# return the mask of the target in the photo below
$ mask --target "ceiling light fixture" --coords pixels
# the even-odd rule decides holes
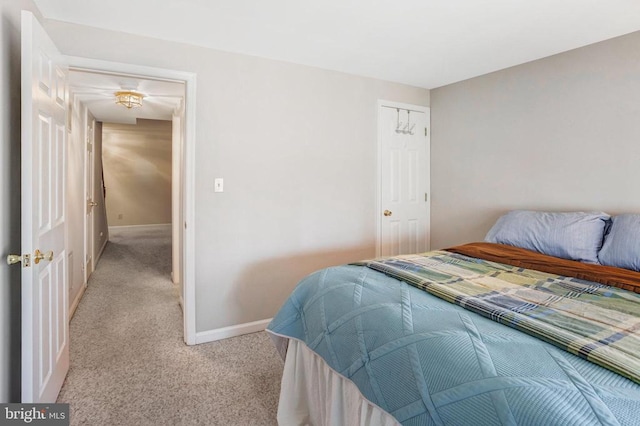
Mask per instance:
[[[115,93],[116,100],[116,104],[124,106],[129,109],[143,106],[142,105],[143,95],[139,93],[131,91],[119,91]]]

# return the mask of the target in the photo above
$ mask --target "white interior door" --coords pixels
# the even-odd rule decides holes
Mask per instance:
[[[85,283],[87,283],[94,269],[93,260],[94,245],[93,241],[94,237],[94,218],[93,207],[98,205],[94,200],[94,130],[95,120],[90,120],[87,112],[87,125],[85,131],[85,140],[86,144],[85,155],[85,210]]]
[[[381,102],[379,106],[379,186],[380,190],[378,247],[378,256],[390,256],[425,252],[429,250],[430,232],[430,152],[429,109],[425,107]]]
[[[65,224],[66,116],[66,69],[56,48],[39,23],[31,13],[23,11],[22,16],[22,192],[22,253],[30,256],[30,262],[23,261],[22,268],[22,402],[55,402],[69,367],[68,301],[68,285],[67,258],[65,250]],[[40,260],[36,250],[45,253]]]

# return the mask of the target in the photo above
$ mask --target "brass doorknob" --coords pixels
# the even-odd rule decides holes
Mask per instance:
[[[40,264],[38,263],[42,260],[46,260],[51,261],[53,260],[53,251],[49,251],[45,253],[43,253],[38,249],[36,249],[34,253],[34,260],[35,264]]]
[[[387,217],[392,215],[392,212],[388,210],[386,210],[383,212],[384,216],[388,216]]]

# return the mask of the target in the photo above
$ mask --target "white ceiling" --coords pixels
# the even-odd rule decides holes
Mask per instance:
[[[178,107],[181,100],[184,96],[184,84],[180,83],[154,80],[80,71],[69,71],[69,78],[70,93],[86,105],[97,120],[109,123],[135,124],[138,118],[146,119],[171,120],[174,110]],[[115,92],[122,90],[133,90],[144,95],[142,107],[129,109],[115,104]]]
[[[229,51],[276,59],[429,88],[437,87],[621,35],[640,30],[640,0],[325,0],[321,1],[289,0],[35,0],[43,15],[48,18]]]

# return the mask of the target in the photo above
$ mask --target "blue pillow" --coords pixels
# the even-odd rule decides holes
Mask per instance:
[[[602,249],[598,255],[600,263],[604,265],[618,267],[632,270],[640,272],[640,214],[625,214],[613,217],[613,221],[610,232],[606,237]]]
[[[485,237],[485,241],[515,246],[552,256],[589,263],[598,263],[598,253],[602,247],[605,229],[611,217],[605,213],[597,212],[590,213],[580,212],[553,212],[521,211],[510,212],[500,217]]]

